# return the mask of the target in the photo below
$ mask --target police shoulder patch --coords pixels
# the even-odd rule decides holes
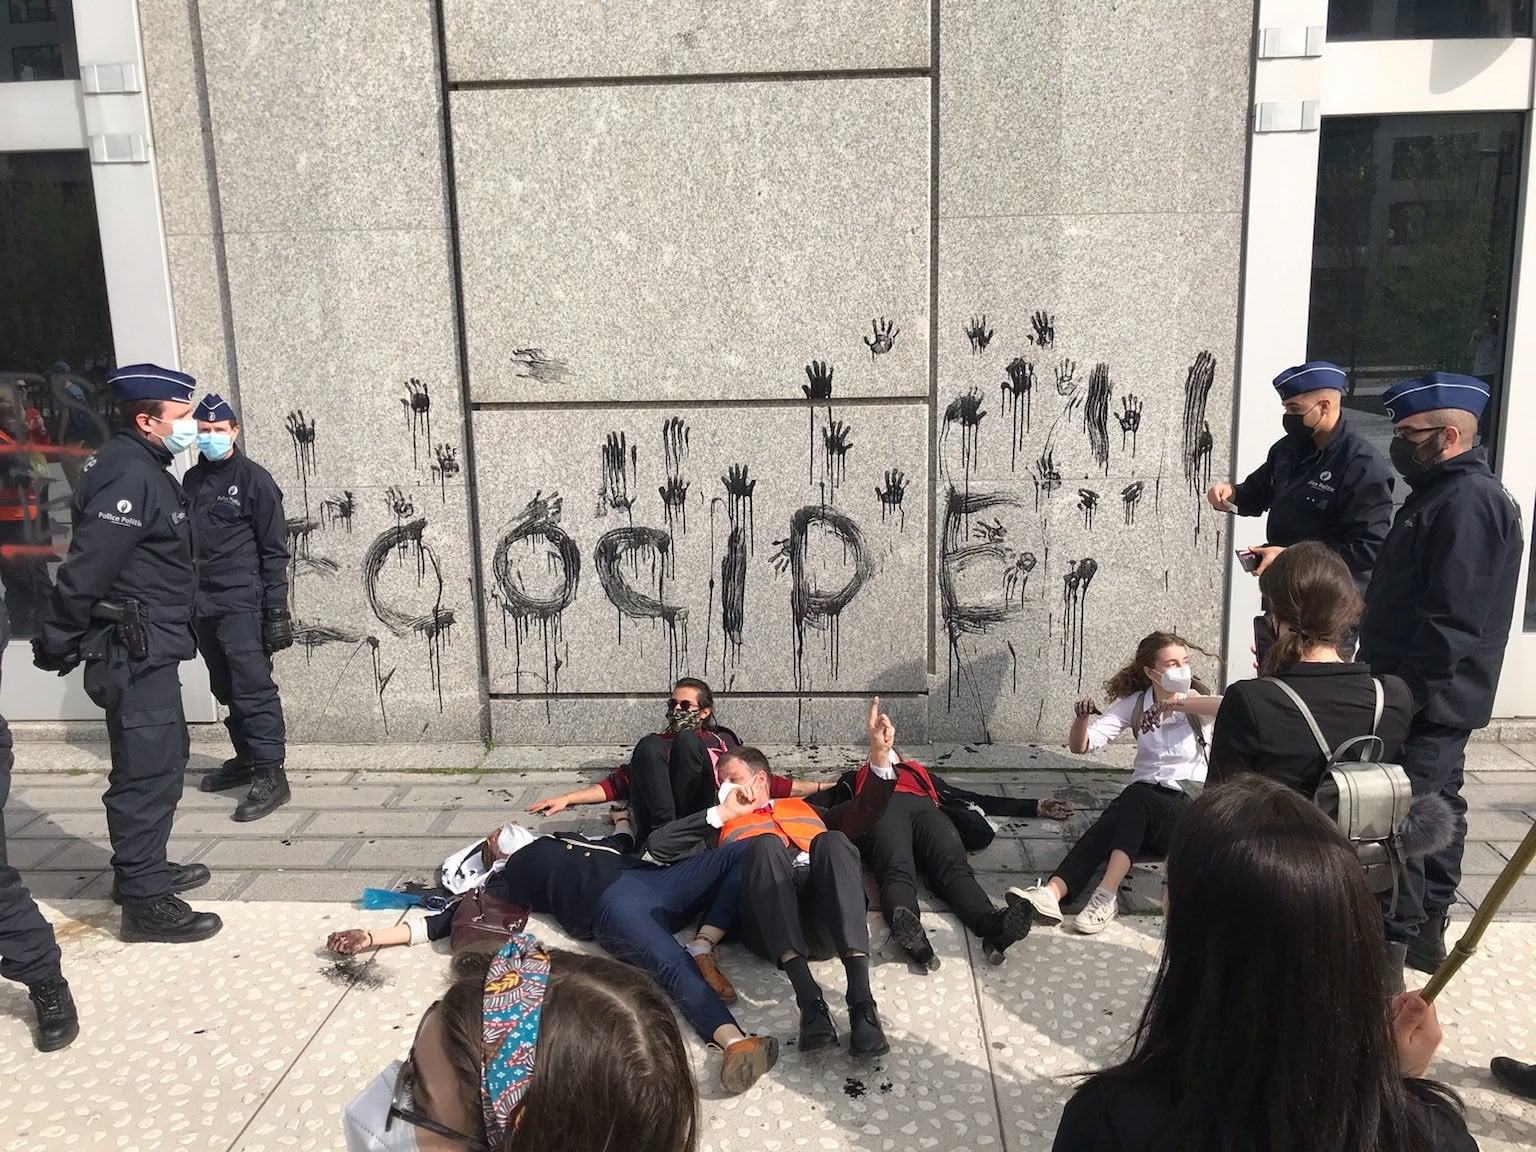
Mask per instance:
[[[85,462],[82,469],[82,472],[89,472],[98,462],[98,458],[96,454],[92,454]]]
[[[227,489],[227,494],[232,497],[239,495],[239,490],[238,485],[232,485]]]
[[[133,507],[130,501],[125,499],[117,501],[116,510],[121,514],[127,514],[131,512]]]

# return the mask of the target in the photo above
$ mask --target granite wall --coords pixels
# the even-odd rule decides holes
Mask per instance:
[[[183,367],[239,396],[248,447],[286,490],[301,643],[278,660],[290,728],[298,739],[626,740],[651,722],[672,676],[698,674],[731,694],[721,711],[744,733],[765,740],[849,739],[865,693],[880,691],[911,738],[1025,740],[1061,733],[1075,695],[1092,690],[1154,626],[1218,648],[1228,548],[1197,492],[1229,458],[1252,18],[1251,2],[897,2],[746,3],[357,0],[278,6],[246,0],[140,0],[159,173]]]

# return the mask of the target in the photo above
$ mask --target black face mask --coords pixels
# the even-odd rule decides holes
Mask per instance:
[[[1435,466],[1439,452],[1439,430],[1418,445],[1401,438],[1394,438],[1389,445],[1389,457],[1394,468],[1406,480],[1411,482],[1421,478]]]
[[[1282,425],[1285,435],[1289,438],[1299,442],[1310,443],[1316,428],[1308,426],[1305,422],[1306,416],[1317,407],[1315,406],[1303,413],[1285,412],[1282,417]]]

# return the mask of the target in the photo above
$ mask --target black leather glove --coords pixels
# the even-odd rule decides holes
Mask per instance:
[[[54,672],[62,677],[72,671],[80,662],[78,653],[71,653],[64,655],[52,653],[45,648],[41,637],[33,637],[32,642],[34,665],[41,670]]]
[[[290,613],[287,608],[268,608],[263,612],[262,629],[262,639],[265,652],[269,655],[292,646],[294,638]]]

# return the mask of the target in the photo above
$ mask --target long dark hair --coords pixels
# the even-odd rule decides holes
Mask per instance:
[[[508,1131],[492,1152],[603,1152],[621,1147],[627,1152],[696,1152],[698,1141],[698,1098],[694,1074],[672,1008],[652,979],[637,969],[605,957],[551,949],[550,981],[542,1011],[533,1077],[515,1131]],[[464,953],[454,958],[455,981],[441,1000],[447,1052],[464,1099],[471,1101],[475,1126],[464,1134],[485,1139],[480,1100],[483,988],[491,957],[482,953]]]
[[[1163,648],[1175,645],[1215,658],[1214,654],[1170,631],[1156,631],[1145,636],[1139,643],[1132,661],[1104,681],[1104,692],[1111,702],[1141,693],[1152,684],[1143,670],[1151,666]],[[1197,692],[1206,693],[1209,689],[1202,681],[1194,680],[1191,685]]]
[[[679,688],[689,688],[695,690],[699,697],[699,710],[709,709],[709,714],[704,720],[701,727],[707,730],[715,730],[718,726],[713,695],[709,684],[703,680],[693,677],[684,677],[678,679],[672,688],[674,692]]]
[[[1407,1104],[1409,1094],[1456,1107],[1454,1094],[1422,1080],[1405,1085],[1387,1015],[1387,959],[1379,909],[1368,891],[1357,856],[1333,823],[1309,800],[1274,780],[1245,774],[1208,791],[1182,816],[1167,862],[1168,906],[1162,959],[1128,1059],[1093,1079],[1149,1079],[1173,1084],[1177,1100],[1170,1124],[1182,1152],[1250,1152],[1261,1149],[1307,1149],[1311,1152],[1417,1152],[1431,1148],[1427,1117]]]
[[[1291,631],[1278,637],[1268,649],[1260,665],[1261,675],[1276,675],[1300,661],[1308,647],[1324,645],[1338,649],[1357,625],[1363,606],[1350,571],[1341,558],[1319,541],[1305,541],[1285,549],[1259,577],[1259,587],[1273,619],[1286,624]]]

